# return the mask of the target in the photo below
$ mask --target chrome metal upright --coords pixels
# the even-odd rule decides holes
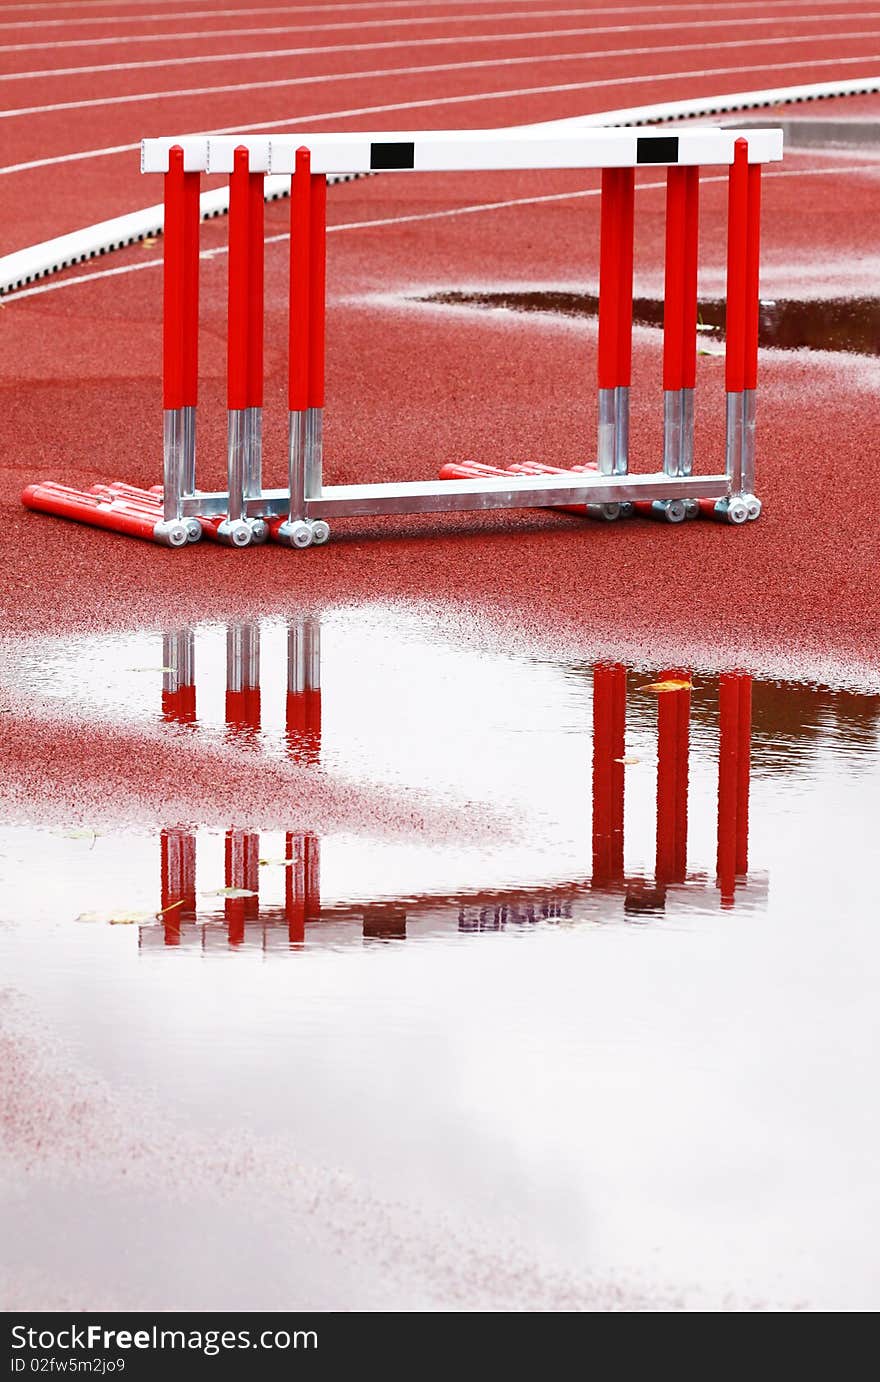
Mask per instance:
[[[598,392],[598,432],[597,455],[598,469],[601,474],[610,476],[616,473],[617,457],[617,390],[613,388],[600,388]]]
[[[288,693],[299,694],[320,689],[321,682],[320,669],[321,628],[319,616],[307,615],[290,623],[288,631]]]
[[[260,630],[258,624],[251,622],[231,623],[227,628],[227,690],[233,692],[258,689],[260,682]]]
[[[164,454],[163,475],[163,517],[166,522],[180,519],[182,514],[182,500],[184,493],[184,433],[183,408],[165,409],[163,417],[163,450]]]
[[[678,477],[681,473],[682,423],[682,404],[681,389],[666,389],[663,398],[663,469],[665,476]]]
[[[628,385],[616,386],[614,391],[615,401],[615,428],[614,467],[612,473],[618,475],[628,475],[630,403],[630,389]]]
[[[192,686],[195,678],[195,641],[193,628],[184,628],[163,634],[163,691],[170,694],[176,693],[184,686]]]

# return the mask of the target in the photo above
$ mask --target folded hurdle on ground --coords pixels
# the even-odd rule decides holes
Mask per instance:
[[[161,494],[115,483],[84,493],[49,484],[29,486],[23,499],[29,506],[181,547],[203,534],[242,548],[270,538],[299,548],[326,542],[333,517],[536,507],[578,509],[610,519],[635,508],[674,521],[703,510],[737,524],[760,515],[755,489],[755,396],[757,383],[760,167],[782,157],[782,131],[692,126],[666,130],[590,128],[575,132],[451,131],[161,138],[142,142],[142,171],[165,175],[165,215],[163,351],[164,481]],[[323,442],[327,176],[339,173],[601,169],[598,350],[598,442],[596,463],[559,472],[547,467],[443,469],[440,477],[402,483],[323,484]],[[629,398],[631,378],[635,174],[644,165],[667,168],[663,368],[663,448],[660,470],[648,473],[630,471]],[[199,492],[196,481],[199,303],[199,197],[202,174],[229,176],[227,399],[227,489]],[[729,167],[727,269],[725,472],[701,475],[694,466],[694,394],[696,374],[699,169],[718,165]],[[262,439],[264,308],[263,180],[270,174],[291,175],[287,485],[277,490],[262,487]]]

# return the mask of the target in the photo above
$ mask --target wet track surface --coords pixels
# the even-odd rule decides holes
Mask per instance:
[[[870,355],[880,354],[880,298],[842,298],[807,301],[787,300],[761,301],[759,320],[759,345],[772,348],[839,351]],[[555,291],[515,292],[453,292],[426,297],[424,302],[526,312],[539,312],[571,317],[598,317],[599,298],[594,294]],[[698,302],[698,329],[705,339],[723,340],[726,308],[724,299],[703,299]],[[638,325],[663,327],[664,300],[636,297],[633,301],[633,320]]]
[[[876,600],[878,172],[876,95],[748,114],[790,128],[786,162],[764,175],[758,478],[765,513],[756,525],[591,524],[552,512],[339,522],[324,550],[234,552],[211,545],[178,554],[24,512],[17,497],[29,480],[156,482],[161,470],[161,241],[140,244],[0,299],[5,577],[0,594],[0,1239],[0,1300],[7,1309],[869,1310],[877,1306],[875,822],[880,801],[880,603]],[[0,253],[160,200],[160,181],[139,176],[137,140],[184,130],[480,127],[561,118],[641,103],[874,73],[880,65],[876,0],[667,6],[492,2],[301,7],[139,7],[121,3],[0,9]],[[329,190],[328,481],[432,479],[445,461],[594,460],[598,181],[592,174],[370,177]],[[655,468],[661,456],[664,181],[637,176],[633,468]],[[697,469],[721,459],[725,176],[716,168],[701,179],[701,282],[705,347],[697,364]],[[209,487],[224,475],[227,224],[203,225],[199,474]],[[285,469],[288,205],[267,207],[266,476],[273,484]]]
[[[32,645],[3,669],[18,691],[94,726],[226,745],[226,772],[243,783],[281,759],[322,780],[395,795],[401,815],[426,792],[453,822],[435,838],[389,834],[368,809],[322,831],[305,827],[293,793],[284,819],[229,818],[224,829],[157,811],[151,828],[19,823],[3,831],[0,942],[9,1029],[6,1132],[31,1173],[7,1181],[2,1214],[16,1272],[54,1298],[60,1261],[81,1281],[89,1303],[161,1308],[269,1304],[292,1292],[325,1308],[384,1303],[397,1270],[409,1275],[395,1306],[530,1308],[868,1308],[877,1249],[869,1226],[878,1110],[869,1069],[878,961],[872,824],[880,801],[879,694],[646,666],[633,668],[490,652],[421,612],[377,607]],[[382,1283],[358,1276],[388,1218],[410,1213],[423,1248],[439,1230],[462,1248],[429,1267],[411,1241]],[[345,1271],[323,1276],[332,1233],[318,1209],[339,1179],[348,1226]],[[527,1269],[528,1280],[474,1281],[467,1218],[480,1222],[484,1254]],[[225,1250],[210,1262],[185,1234],[165,1263],[172,1206],[189,1230],[204,1221]],[[278,1227],[289,1240],[273,1281],[242,1282],[238,1255],[278,1254]],[[68,1241],[59,1260],[45,1217],[48,1202]],[[319,1271],[307,1283],[303,1242],[314,1237]],[[18,1029],[44,1032],[41,1055],[31,1054]],[[257,1208],[256,1223],[238,1220],[242,1192]],[[167,1171],[186,1146],[183,1181]],[[46,1191],[63,1164],[65,1192]],[[114,1267],[122,1236],[129,1266]]]

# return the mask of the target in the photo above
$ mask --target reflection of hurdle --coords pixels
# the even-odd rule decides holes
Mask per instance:
[[[624,853],[626,669],[618,664],[598,664],[593,671],[593,887],[625,887]],[[720,740],[719,745],[717,882],[723,907],[732,906],[737,880],[744,881],[748,868],[748,825],[751,725],[751,677],[745,674],[724,674],[719,681]],[[687,882],[688,784],[690,697],[689,678],[680,673],[666,673],[662,680],[681,679],[686,685],[658,694],[658,746],[655,885],[657,899],[661,900],[667,885]]]
[[[388,135],[223,136],[144,140],[141,168],[165,176],[164,399],[164,496],[118,484],[82,494],[48,483],[29,487],[23,498],[29,506],[179,546],[192,539],[195,518],[207,534],[238,547],[271,537],[299,548],[328,540],[328,520],[340,516],[582,506],[611,519],[633,504],[674,522],[703,508],[736,524],[758,516],[761,507],[754,495],[754,432],[758,331],[760,165],[781,158],[782,131],[683,127],[673,133],[600,128],[560,132],[462,131]],[[602,175],[598,364],[598,468],[546,473],[478,474],[394,484],[323,485],[326,175],[382,170],[462,171],[522,169],[601,169]],[[631,474],[629,456],[635,168],[643,165],[667,167],[667,220],[663,362],[664,428],[662,471]],[[195,430],[198,357],[199,182],[202,171],[230,176],[226,491],[203,494],[196,489]],[[697,475],[694,470],[694,394],[696,367],[699,165],[729,166],[726,469],[723,475]],[[262,489],[263,289],[263,181],[269,172],[292,175],[288,389],[289,432],[287,488]]]
[[[716,886],[687,868],[690,678],[685,671],[660,673],[661,682],[682,685],[657,694],[656,851],[653,875],[625,872],[624,827],[627,673],[621,664],[599,663],[593,670],[592,875],[588,878],[497,891],[475,888],[441,904],[436,897],[352,901],[321,909],[320,839],[312,832],[292,831],[286,833],[284,908],[269,909],[260,902],[260,836],[235,826],[226,831],[224,922],[229,945],[240,946],[254,929],[284,925],[289,943],[301,945],[309,922],[359,919],[364,938],[405,938],[408,922],[453,906],[459,931],[480,931],[592,915],[611,898],[622,898],[626,915],[664,910],[671,890],[695,904],[733,906],[736,890],[747,882],[751,690],[750,676],[725,673],[719,680],[720,723]],[[290,757],[306,765],[318,764],[322,750],[320,622],[309,616],[289,622],[287,634],[286,744]],[[260,636],[257,624],[230,625],[226,639],[226,724],[235,739],[260,735]],[[162,900],[165,943],[176,946],[196,916],[196,836],[191,830],[167,829],[161,833]],[[164,638],[163,718],[189,725],[196,720],[194,631],[187,629]]]
[[[320,760],[320,627],[317,619],[307,618],[291,622],[288,633],[287,746],[292,758],[314,765]],[[226,652],[226,721],[229,732],[236,738],[254,739],[260,732],[260,630],[256,623],[240,623],[227,627]],[[230,945],[242,944],[248,924],[259,916],[260,834],[231,826],[224,840],[225,916]],[[166,944],[179,944],[181,921],[193,921],[196,908],[196,838],[192,831],[175,827],[161,831],[161,891]],[[320,845],[312,832],[286,833],[286,914],[290,942],[302,941],[306,921],[320,915]],[[190,628],[163,636],[163,719],[191,725],[196,720],[194,634]]]

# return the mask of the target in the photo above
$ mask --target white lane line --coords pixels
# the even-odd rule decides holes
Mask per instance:
[[[91,24],[139,24],[150,21],[231,18],[263,14],[344,12],[373,11],[380,9],[446,8],[451,6],[478,3],[487,7],[501,3],[533,3],[533,0],[385,0],[380,2],[244,7],[232,9],[207,9],[108,16],[38,19],[32,18],[0,22],[0,29],[25,28],[73,27]],[[595,15],[610,14],[691,12],[699,23],[705,10],[700,3],[673,3],[650,5],[609,5],[584,8],[583,13]],[[825,10],[834,5],[851,4],[851,0],[773,0],[774,8],[818,8]],[[721,0],[712,10],[731,10],[766,9],[767,0]],[[66,5],[36,6],[0,5],[0,12],[9,12],[16,9],[42,8],[63,9]]]
[[[444,46],[462,46],[461,36],[396,39],[368,42],[239,51],[59,68],[27,70],[0,74],[0,82],[8,82],[137,71],[172,67],[280,60],[295,57],[317,57],[348,53],[363,53]],[[570,56],[585,61],[600,61],[604,59],[737,48],[747,44],[748,48],[797,44],[853,41],[879,38],[876,29],[830,34],[825,33],[728,40],[723,42],[678,44],[587,52],[574,51]],[[613,25],[608,28],[545,29],[514,33],[502,32],[468,35],[467,45],[520,43],[546,39],[580,38],[630,31]]]
[[[351,108],[285,117],[275,120],[216,128],[206,131],[190,132],[217,135],[299,127],[323,121],[478,102],[499,100],[585,89],[597,84],[588,82],[476,93]],[[0,167],[0,176],[10,175],[87,160],[137,151],[141,146],[139,141],[26,161]],[[737,67],[717,69],[701,73],[666,74],[670,77],[720,75],[739,75],[744,69]],[[784,88],[778,88],[759,105],[768,105],[785,101]],[[654,75],[648,77],[616,80],[611,85],[639,81],[657,81],[665,78]],[[783,67],[780,63],[747,69],[751,71],[778,71]],[[869,88],[875,87],[878,81],[876,74],[869,74],[863,78]],[[814,62],[787,64],[796,67],[814,67]],[[821,99],[833,96],[835,91],[822,90]],[[742,102],[747,93],[728,93]],[[706,97],[707,102],[718,103],[725,98]],[[851,89],[838,93],[846,96],[860,93]],[[821,98],[815,93],[797,99]],[[822,87],[834,84],[818,83]]]
[[[178,43],[186,41],[302,33],[348,30],[355,27],[360,30],[388,27],[388,19],[368,20],[361,19],[346,23],[329,23],[231,29],[203,29],[59,41],[55,39],[33,43],[0,44],[0,53],[8,53],[75,48],[92,48],[140,43]],[[764,15],[722,19],[704,18],[699,21],[699,30],[731,27],[806,24],[828,25],[830,21],[880,19],[880,10],[828,14],[794,15]],[[497,22],[503,19],[529,20],[538,18],[583,17],[590,11],[578,8],[431,16],[395,19],[394,28],[409,26]],[[634,23],[592,28],[580,32],[594,34],[662,31],[695,27],[692,18],[646,24],[640,19]],[[458,41],[470,41],[469,36]]]
[[[431,221],[492,212],[517,207],[596,197],[600,195],[599,187],[575,191],[483,203],[428,212],[336,224],[327,227],[327,234],[373,229],[417,222]],[[0,300],[0,310],[13,302],[110,277],[133,273],[162,266],[162,257],[89,273],[66,279],[56,279],[47,283],[11,292]],[[813,169],[786,169],[765,172],[764,178],[836,176],[865,173],[876,179],[878,175],[876,166],[864,163],[847,166]],[[200,251],[200,259],[209,260],[228,253],[228,244]],[[666,189],[666,180],[637,184],[636,192]],[[723,174],[701,178],[701,184],[726,183],[729,175]],[[289,231],[266,238],[265,244],[275,244],[289,240]]]
[[[619,50],[615,53],[590,54],[564,53],[427,65],[414,67],[360,70],[348,72],[142,93],[20,108],[0,112],[0,120],[73,110],[208,96],[258,90],[276,89],[383,78],[396,78],[457,71],[482,70],[564,62],[579,63],[594,58],[624,57],[639,53],[655,54],[671,50],[650,48],[643,50]],[[823,68],[874,64],[880,59],[876,53],[846,58],[819,55],[807,60],[760,64],[748,63],[729,68],[688,69],[683,71],[644,73],[635,76],[606,78],[509,91],[488,92],[445,98],[443,104],[503,99],[526,94],[578,91],[639,84],[653,81],[690,80],[719,75]],[[674,51],[713,51],[727,47],[742,48],[744,43],[675,46]],[[311,117],[295,117],[258,126],[248,125],[249,130],[301,123]],[[0,169],[0,173],[47,165],[45,160]],[[750,49],[770,40],[755,40],[745,45]],[[413,106],[434,105],[435,101],[413,102]],[[388,106],[383,109],[409,108],[405,106]],[[876,34],[865,35],[877,39]]]

